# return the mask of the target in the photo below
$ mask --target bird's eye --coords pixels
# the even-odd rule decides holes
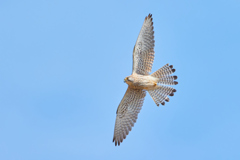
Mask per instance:
[[[132,82],[134,80],[130,77],[128,77],[127,80]]]

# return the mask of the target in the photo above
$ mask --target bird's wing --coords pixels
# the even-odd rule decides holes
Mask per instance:
[[[139,113],[142,107],[144,100],[145,95],[146,97],[146,91],[137,89],[132,89],[128,87],[128,88],[122,100],[119,105],[117,110],[117,114],[115,124],[114,134],[113,139],[113,143],[115,140],[115,146],[120,144],[126,137],[136,121]]]
[[[133,65],[132,74],[135,73],[143,75],[149,75],[149,72],[151,72],[152,66],[154,59],[154,42],[155,44],[154,37],[153,24],[152,20],[152,16],[150,13],[145,19],[142,27],[133,50]]]

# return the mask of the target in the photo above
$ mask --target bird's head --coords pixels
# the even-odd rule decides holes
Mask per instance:
[[[125,78],[124,81],[124,82],[128,84],[133,83],[134,80],[133,77],[129,76]]]

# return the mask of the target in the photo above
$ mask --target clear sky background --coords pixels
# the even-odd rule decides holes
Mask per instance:
[[[235,160],[240,159],[240,116],[239,85],[240,73],[239,65],[240,55],[240,0],[194,0],[171,1],[163,0],[155,1],[151,0],[145,1],[84,1],[72,0],[68,1],[58,0],[51,1],[47,0],[39,1],[26,0],[20,1],[0,1],[0,160],[57,160],[104,159],[108,160],[137,159],[184,160],[224,160],[228,159]],[[150,13],[154,14],[153,18],[155,34],[155,59],[152,72],[168,63],[173,64],[176,69],[175,75],[179,76],[176,95],[164,106],[157,107],[149,95],[146,96],[144,104],[137,121],[131,132],[119,147],[115,147],[112,142],[114,126],[117,108],[127,88],[122,79],[131,74],[132,66],[132,51],[145,17]]]

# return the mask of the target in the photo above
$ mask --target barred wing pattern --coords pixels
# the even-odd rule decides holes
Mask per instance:
[[[135,73],[143,75],[149,75],[149,72],[151,72],[152,66],[154,59],[154,42],[155,44],[154,37],[153,24],[152,20],[152,16],[150,13],[145,19],[142,27],[133,50],[133,65],[132,74]]]
[[[117,115],[115,125],[113,140],[113,143],[115,140],[115,146],[120,144],[126,137],[136,121],[138,117],[138,113],[139,113],[141,109],[146,95],[146,91],[142,90],[134,89],[132,89],[128,87],[128,88],[123,98],[118,107],[117,111]]]

